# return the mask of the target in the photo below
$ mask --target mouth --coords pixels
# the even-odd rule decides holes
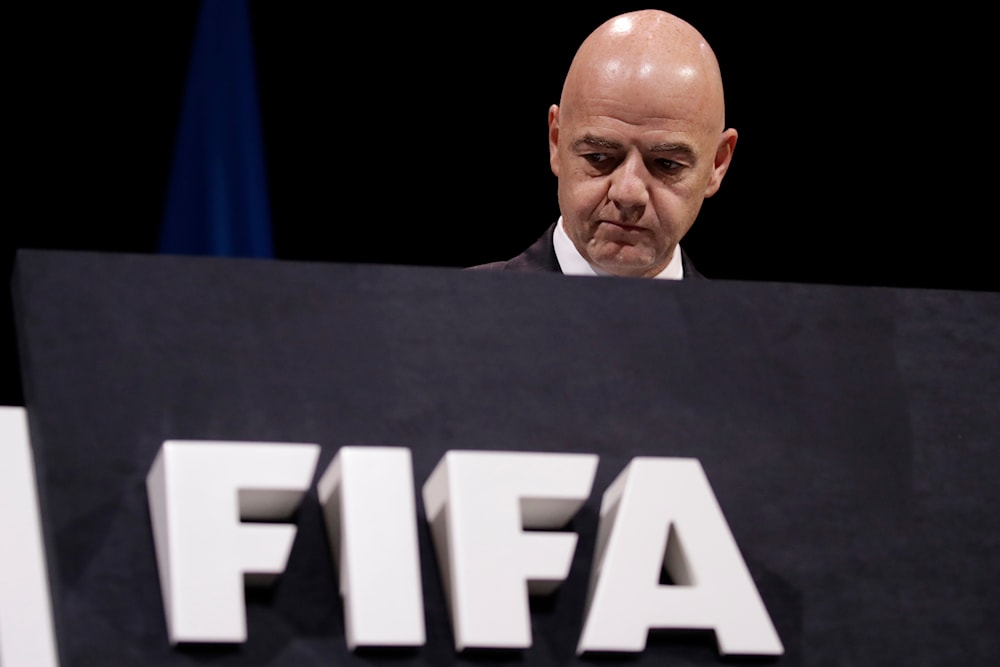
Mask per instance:
[[[627,232],[641,232],[646,231],[646,228],[639,225],[610,220],[600,220],[598,225],[607,225],[619,230]]]

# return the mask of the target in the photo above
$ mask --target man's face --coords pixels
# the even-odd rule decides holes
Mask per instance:
[[[715,193],[727,168],[736,139],[735,131],[722,132],[712,100],[697,80],[686,82],[682,73],[665,86],[661,77],[623,76],[613,71],[607,76],[594,76],[564,93],[562,108],[553,106],[549,114],[550,163],[558,181],[558,200],[566,231],[584,258],[611,274],[640,277],[657,275],[669,262],[677,244],[694,223],[705,198]]]

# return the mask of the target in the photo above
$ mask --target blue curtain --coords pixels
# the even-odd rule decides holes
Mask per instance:
[[[273,256],[268,196],[249,16],[246,0],[203,0],[200,9],[176,139],[158,249],[163,253],[267,258]]]

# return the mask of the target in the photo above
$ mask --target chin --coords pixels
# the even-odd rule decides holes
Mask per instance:
[[[615,275],[626,277],[642,277],[654,268],[646,263],[615,261],[604,261],[595,263],[597,267],[606,272]]]
[[[654,269],[654,259],[648,251],[635,247],[627,246],[619,248],[613,253],[594,254],[591,258],[592,262],[603,270],[613,274],[635,276],[642,275]]]

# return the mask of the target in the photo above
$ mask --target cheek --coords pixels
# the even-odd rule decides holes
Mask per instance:
[[[682,233],[691,226],[700,209],[701,198],[669,191],[656,193],[653,204],[661,228],[672,236],[679,232]]]
[[[590,212],[602,205],[606,198],[607,188],[606,180],[578,174],[574,177],[561,179],[559,185],[559,193],[560,203],[564,209],[580,212]]]

